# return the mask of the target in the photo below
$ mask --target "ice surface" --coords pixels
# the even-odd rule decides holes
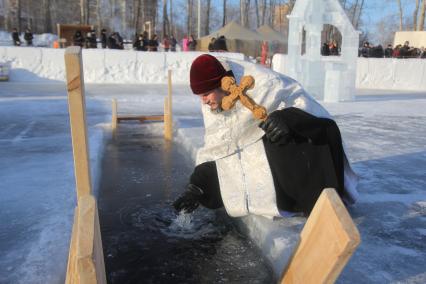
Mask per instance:
[[[299,81],[309,93],[318,99],[332,102],[352,100],[355,89],[356,65],[359,33],[354,29],[341,6],[338,0],[298,0],[295,5],[289,18],[289,43],[288,50],[289,58],[285,70],[285,74]],[[321,49],[321,37],[324,24],[330,24],[336,27],[340,32],[342,36],[341,56],[331,58],[323,58],[320,53]],[[306,31],[306,54],[301,54],[303,41],[303,31]]]
[[[359,188],[361,200],[349,210],[361,232],[362,242],[337,283],[426,283],[426,249],[426,179],[424,173],[426,166],[426,92],[358,91],[353,102],[323,104],[334,116],[341,129],[349,157],[361,179]],[[0,283],[49,283],[63,282],[75,199],[75,190],[72,165],[71,141],[69,131],[65,86],[60,84],[46,84],[0,83],[0,178],[1,182],[0,207]],[[117,96],[119,103],[119,112],[137,114],[162,113],[164,98],[167,92],[167,85],[90,85],[86,87],[88,98],[88,115],[92,168],[100,161],[105,129],[100,123],[110,121],[110,99]],[[273,264],[274,270],[278,274],[295,246],[299,232],[305,220],[299,217],[273,221],[260,217],[250,216],[237,220]],[[188,85],[175,85],[174,93],[175,142],[184,145],[188,155],[194,159],[196,150],[202,146],[204,133],[199,99],[191,94]],[[162,129],[152,128],[158,132]]]

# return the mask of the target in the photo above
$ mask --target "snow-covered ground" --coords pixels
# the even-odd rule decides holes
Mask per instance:
[[[417,93],[359,90],[355,102],[329,103],[324,105],[334,116],[341,129],[349,157],[361,179],[359,189],[361,196],[359,202],[349,210],[361,233],[362,243],[339,279],[339,283],[426,283],[426,277],[426,102],[426,92]],[[72,154],[65,85],[56,84],[0,83],[0,208],[0,283],[63,283],[75,200]],[[109,133],[104,123],[109,123],[111,98],[117,98],[119,113],[147,114],[162,113],[164,98],[167,92],[167,85],[87,85],[86,90],[92,166],[95,176],[103,144]],[[292,250],[304,221],[303,217],[272,221],[259,217],[242,218],[241,223],[250,225],[248,232],[269,259],[281,258]],[[187,85],[175,85],[174,90],[174,117],[176,125],[175,141],[183,145],[189,155],[194,157],[196,150],[203,144],[203,124],[198,99],[191,94]],[[276,271],[285,259],[276,263]],[[152,131],[162,131],[156,126]]]

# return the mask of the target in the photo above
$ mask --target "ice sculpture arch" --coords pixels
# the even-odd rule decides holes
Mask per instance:
[[[309,93],[320,100],[336,102],[341,101],[353,100],[355,92],[356,69],[359,39],[359,32],[355,30],[345,13],[338,0],[297,0],[292,12],[289,17],[288,64],[286,68],[286,74],[302,83],[302,84]],[[337,57],[325,57],[321,56],[321,36],[323,28],[325,24],[333,25],[338,29],[342,36],[341,55]],[[306,53],[302,55],[303,30],[306,30]]]

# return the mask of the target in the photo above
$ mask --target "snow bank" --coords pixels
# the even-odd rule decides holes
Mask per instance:
[[[426,90],[426,60],[422,59],[405,59],[383,58],[358,58],[357,63],[356,87],[363,89],[403,90],[420,91]],[[273,70],[285,74],[288,67],[288,59],[286,55],[282,54],[275,54],[272,61]]]
[[[86,83],[125,83],[129,84],[158,83],[167,83],[167,72],[169,68],[173,70],[172,78],[174,83],[188,83],[189,79],[189,71],[192,61],[203,52],[141,52],[130,50],[90,49],[83,49],[83,55],[84,77]],[[5,63],[10,65],[10,81],[21,82],[45,82],[50,81],[65,82],[64,54],[65,49],[52,49],[44,48],[0,47],[0,63]],[[237,53],[218,53],[217,55],[228,58],[244,60],[244,55]]]

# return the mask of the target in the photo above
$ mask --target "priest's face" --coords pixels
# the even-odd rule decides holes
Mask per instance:
[[[200,98],[203,104],[209,105],[210,109],[214,112],[220,112],[222,111],[221,104],[222,100],[225,95],[225,93],[221,88],[217,88],[213,90],[202,94],[197,95],[200,97]]]

